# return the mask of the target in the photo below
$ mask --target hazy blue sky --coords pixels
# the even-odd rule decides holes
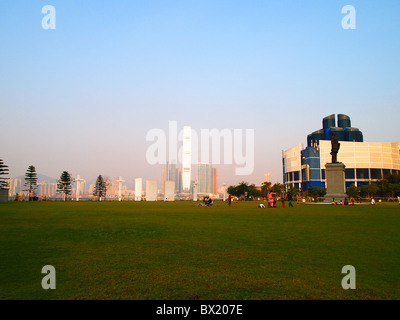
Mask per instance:
[[[365,141],[399,141],[400,97],[400,1],[280,0],[206,0],[188,1],[159,0],[133,1],[16,0],[0,2],[0,102],[1,114],[0,157],[9,165],[12,177],[23,174],[31,163],[40,173],[57,178],[64,169],[90,180],[101,174],[112,177],[122,175],[128,182],[137,177],[148,179],[161,179],[161,169],[146,162],[145,154],[149,143],[145,141],[146,133],[153,128],[168,129],[168,120],[177,120],[179,129],[188,124],[198,131],[202,128],[255,129],[255,170],[251,176],[234,176],[234,166],[220,167],[220,182],[235,183],[244,180],[260,185],[264,173],[271,173],[273,182],[282,180],[281,151],[300,143],[306,144],[306,135],[322,127],[322,118],[330,114],[345,113],[351,117],[353,126],[363,131]],[[357,9],[357,30],[343,30],[341,23],[343,6],[350,4]],[[52,4],[56,10],[56,30],[44,30],[41,25],[43,5]]]

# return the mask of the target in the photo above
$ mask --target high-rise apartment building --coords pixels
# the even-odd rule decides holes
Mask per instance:
[[[198,163],[197,166],[197,190],[198,194],[208,194],[212,193],[212,182],[213,178],[212,171],[212,165],[208,163]]]
[[[141,201],[142,197],[142,178],[136,178],[134,182],[135,188],[134,192],[135,194],[135,201]]]
[[[182,191],[185,192],[190,192],[191,184],[191,160],[192,162],[191,155],[191,127],[187,126],[184,126],[183,131],[183,136],[182,159]]]
[[[212,167],[212,194],[217,195],[218,193],[218,169],[214,167],[213,169]]]
[[[178,170],[176,166],[176,164],[172,164],[168,162],[162,166],[162,174],[161,185],[162,183],[161,189],[162,189],[160,193],[165,194],[165,185],[166,181],[173,181],[175,186],[175,188],[174,192],[177,192],[178,182]]]

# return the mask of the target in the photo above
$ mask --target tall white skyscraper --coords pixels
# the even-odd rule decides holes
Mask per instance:
[[[182,186],[183,192],[190,192],[191,184],[191,131],[191,127],[188,126],[184,126],[183,131],[183,136],[182,159]]]
[[[135,181],[135,191],[134,189],[135,197],[135,201],[141,201],[142,195],[142,178],[136,178]]]

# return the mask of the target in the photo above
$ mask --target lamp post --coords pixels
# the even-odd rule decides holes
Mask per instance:
[[[76,189],[76,201],[79,201],[80,197],[80,182],[84,180],[82,179],[81,179],[79,174],[78,174],[76,179],[73,180],[76,181],[77,184]]]
[[[196,180],[193,184],[193,201],[197,201],[197,182]]]
[[[120,202],[122,199],[122,183],[126,181],[121,179],[123,178],[120,175],[119,180],[116,181],[120,184],[119,185],[118,198]]]
[[[226,201],[226,187],[227,185],[224,181],[223,186],[223,201]]]

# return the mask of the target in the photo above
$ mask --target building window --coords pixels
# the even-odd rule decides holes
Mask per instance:
[[[357,179],[369,179],[369,170],[367,169],[356,169],[357,175]]]
[[[327,179],[325,177],[325,169],[322,169],[321,172],[321,179],[323,180]]]
[[[383,176],[385,177],[390,174],[390,171],[392,170],[388,169],[383,169]]]
[[[381,169],[372,168],[370,169],[371,175],[371,179],[381,179]]]
[[[345,169],[345,179],[355,179],[355,172],[354,168],[350,169]]]
[[[296,181],[300,180],[300,172],[299,171],[295,171],[294,174],[294,180]]]

